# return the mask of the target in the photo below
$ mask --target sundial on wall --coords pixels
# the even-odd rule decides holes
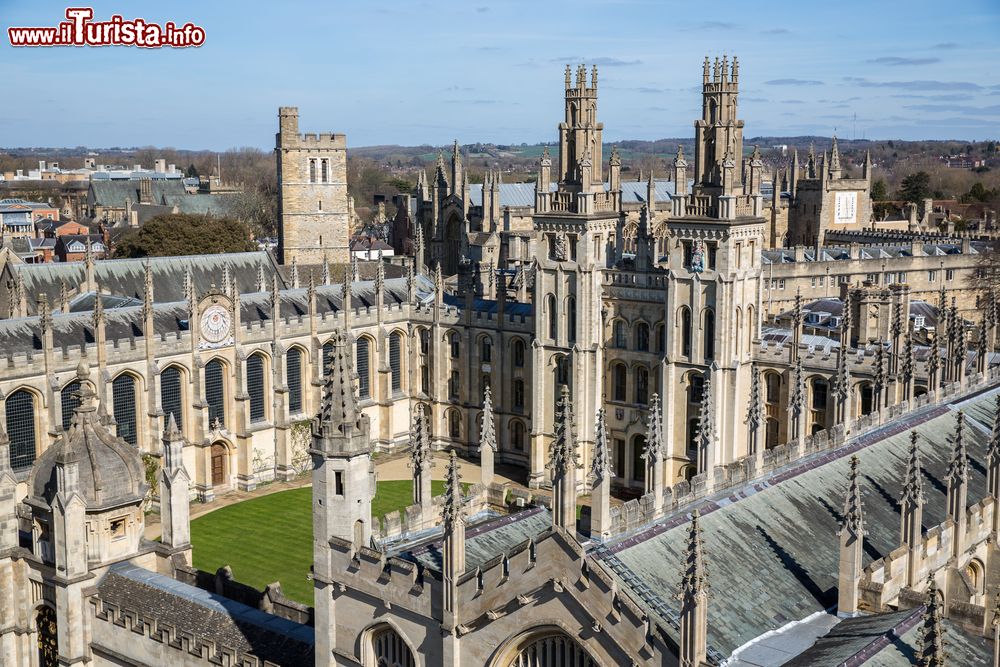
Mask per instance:
[[[233,321],[231,309],[228,299],[219,295],[211,295],[203,301],[199,323],[199,328],[201,341],[199,346],[203,348],[212,348],[225,346],[233,343]]]

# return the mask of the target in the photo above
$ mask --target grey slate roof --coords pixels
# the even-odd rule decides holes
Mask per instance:
[[[490,520],[468,528],[466,532],[466,571],[473,570],[495,557],[507,552],[513,547],[529,539],[536,537],[552,526],[551,514],[546,508],[538,507]],[[438,533],[438,537],[411,548],[399,554],[402,557],[416,562],[435,571],[441,571],[443,541]]]
[[[500,183],[500,207],[535,207],[535,183]],[[621,181],[622,199],[623,204],[645,203],[647,195],[647,181]],[[668,201],[674,192],[674,182],[665,180],[654,180],[655,193],[658,201]],[[482,206],[483,200],[483,184],[469,184],[470,206]],[[556,183],[552,183],[549,190],[555,192],[558,187]],[[609,183],[604,183],[605,190],[609,189]]]
[[[904,257],[912,256],[910,245],[867,245],[859,248],[859,259],[870,259]],[[766,265],[771,264],[795,263],[795,250],[787,248],[780,249],[762,250],[762,263]],[[962,246],[951,243],[927,243],[922,245],[924,254],[928,256],[937,256],[961,254]],[[820,248],[820,261],[845,261],[850,259],[848,248],[840,247]],[[803,254],[803,262],[816,262],[816,249],[806,248]],[[971,245],[973,254],[978,254],[986,248],[986,243],[973,241]]]
[[[866,528],[865,565],[898,547],[900,516],[897,503],[904,475],[910,427],[920,432],[920,454],[925,480],[924,527],[941,524],[946,516],[945,476],[950,450],[948,438],[954,430],[956,408],[965,409],[967,417],[966,441],[971,459],[968,498],[974,503],[985,495],[984,457],[988,424],[992,424],[995,396],[1000,390],[996,388],[954,406],[925,408],[864,436],[838,451],[822,453],[775,477],[752,484],[722,500],[703,504],[701,521],[709,570],[709,584],[718,592],[710,601],[708,644],[726,655],[759,635],[836,605],[839,529],[850,454],[857,450],[861,463]],[[635,587],[634,581],[649,587],[645,597],[675,612],[687,517],[675,515],[644,532],[609,546],[611,564],[616,560],[624,567],[623,584]]]
[[[133,205],[139,202],[139,192],[141,183],[139,179],[119,180],[91,180],[90,187],[96,205],[104,207],[125,209],[127,201]],[[164,197],[185,195],[184,186],[180,179],[151,179],[150,184],[153,203],[162,205]]]
[[[185,276],[190,270],[197,293],[205,293],[213,285],[221,288],[224,267],[229,266],[230,279],[235,281],[242,289],[253,289],[257,282],[258,269],[263,269],[266,281],[270,284],[271,278],[277,271],[280,286],[285,287],[284,280],[276,265],[267,253],[260,251],[243,253],[223,253],[211,255],[148,258],[153,275],[154,293],[157,302],[183,301]],[[21,276],[26,294],[33,295],[46,294],[51,306],[58,302],[63,281],[70,289],[85,282],[86,275],[85,262],[75,262],[9,265]],[[123,297],[142,299],[146,258],[98,260],[94,265],[95,279],[103,292]],[[27,305],[29,314],[36,314],[35,298],[29,298]]]
[[[314,628],[281,618],[147,570],[125,563],[111,567],[97,585],[97,597],[101,600],[135,612],[148,621],[171,626],[180,634],[185,633],[237,652],[236,662],[242,665],[242,658],[250,654],[278,665],[314,665]]]

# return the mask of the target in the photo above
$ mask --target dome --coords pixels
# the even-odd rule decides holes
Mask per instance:
[[[55,444],[45,451],[34,463],[29,479],[29,487],[34,500],[50,505],[56,493],[56,463],[61,462],[75,462],[78,467],[79,492],[86,502],[88,510],[93,510],[141,502],[146,495],[145,468],[139,450],[112,434],[99,418],[95,393],[88,383],[83,383],[80,392],[80,402],[74,413],[72,424],[60,437]]]

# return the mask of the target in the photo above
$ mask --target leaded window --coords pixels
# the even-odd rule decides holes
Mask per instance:
[[[303,410],[303,395],[301,370],[302,362],[302,351],[297,348],[291,348],[286,352],[285,361],[286,382],[288,389],[288,408],[290,414],[300,414]]]
[[[76,408],[80,405],[79,393],[81,389],[81,385],[79,381],[74,381],[62,387],[61,396],[61,420],[63,430],[68,430],[71,424]]]
[[[112,394],[113,414],[117,427],[118,436],[133,446],[137,446],[137,431],[135,378],[127,373],[122,373],[112,381]]]
[[[324,379],[329,372],[331,367],[333,355],[333,349],[334,347],[332,342],[328,342],[322,346],[322,371]]]
[[[183,411],[181,381],[181,372],[177,367],[171,366],[164,370],[160,376],[160,397],[165,423],[169,422],[169,418],[172,413],[178,428],[183,429]]]
[[[392,390],[394,394],[401,391],[402,378],[401,357],[401,335],[397,332],[390,334],[389,345],[389,358],[391,374],[391,382]]]
[[[204,370],[205,378],[205,396],[208,406],[209,426],[225,426],[226,422],[225,415],[225,393],[224,370],[222,363],[216,359],[206,363]]]
[[[514,409],[519,411],[524,408],[525,395],[524,388],[524,382],[520,379],[515,379],[512,388],[512,402]]]
[[[7,433],[10,440],[10,455],[11,467],[16,471],[30,467],[35,459],[36,451],[35,406],[34,396],[26,390],[18,390],[8,396],[5,404],[6,408],[6,423]]]
[[[513,363],[514,367],[519,368],[524,367],[525,359],[525,346],[522,340],[516,338],[513,342]]]
[[[356,347],[356,365],[359,378],[359,394],[361,399],[369,399],[371,396],[369,364],[369,339],[361,337],[357,340]]]
[[[261,354],[253,354],[247,359],[246,368],[247,391],[249,396],[250,416],[250,423],[258,423],[264,421],[266,417],[264,382],[264,360]]]

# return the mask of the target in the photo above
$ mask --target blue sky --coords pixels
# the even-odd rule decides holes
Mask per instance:
[[[56,25],[67,6],[42,0],[0,0],[4,31],[0,53],[0,76],[6,87],[0,146],[149,145],[217,149],[239,146],[272,147],[278,105],[299,106],[302,130],[346,132],[349,145],[493,142],[506,143],[554,141],[561,116],[563,67],[568,62],[598,63],[600,72],[599,114],[607,141],[689,136],[700,105],[698,91],[704,55],[738,54],[741,64],[741,112],[748,136],[810,134],[909,139],[1000,139],[1000,5],[997,0],[786,2],[669,2],[653,0],[410,1],[362,0],[167,3],[135,0],[94,1],[95,19],[106,19],[115,13],[160,22],[193,22],[206,28],[206,45],[196,49],[80,48],[11,48],[5,34],[8,26]]]

